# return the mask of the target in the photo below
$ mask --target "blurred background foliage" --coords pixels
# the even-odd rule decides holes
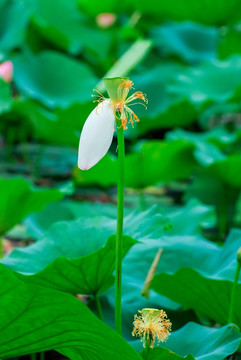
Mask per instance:
[[[214,204],[222,232],[226,233],[228,228],[239,218],[236,213],[241,185],[241,179],[238,169],[241,162],[240,144],[241,56],[241,8],[238,0],[226,1],[158,1],[121,1],[49,0],[0,0],[0,62],[10,60],[13,64],[13,81],[0,80],[0,127],[1,137],[0,170],[2,176],[21,175],[40,185],[52,185],[57,181],[71,180],[72,188],[74,183],[78,191],[87,187],[108,187],[116,185],[116,142],[112,144],[111,152],[95,167],[88,172],[82,172],[76,168],[77,148],[81,129],[86,118],[94,106],[91,96],[94,87],[106,95],[101,79],[105,76],[130,76],[136,87],[147,94],[149,101],[148,110],[136,109],[141,121],[132,130],[130,126],[125,133],[127,141],[126,186],[139,190],[159,183],[180,194],[180,185],[175,184],[177,180],[185,184],[185,196],[183,200],[195,197],[207,204]],[[181,200],[176,195],[173,202]]]

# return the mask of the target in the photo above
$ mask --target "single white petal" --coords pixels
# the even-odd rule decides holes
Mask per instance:
[[[78,167],[83,170],[87,170],[95,165],[107,152],[112,142],[113,136],[114,135],[115,117],[109,98],[98,105],[90,114],[87,119],[85,123],[80,137],[78,157]]]

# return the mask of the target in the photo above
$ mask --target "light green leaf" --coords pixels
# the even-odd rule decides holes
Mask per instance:
[[[109,71],[105,74],[104,78],[124,77],[130,73],[143,59],[147,55],[150,50],[152,46],[152,44],[151,40],[139,39],[117,60],[117,61]],[[105,92],[105,87],[104,82],[102,79],[97,85],[97,89],[101,92]]]
[[[17,55],[13,58],[15,73],[14,79],[19,90],[29,97],[39,101],[51,108],[59,107],[66,108],[75,103],[84,103],[89,101],[92,90],[97,81],[89,67],[85,64],[79,61],[71,59],[64,55],[53,51],[45,51],[35,56],[28,53]]]
[[[206,63],[195,68],[189,68],[178,75],[172,85],[169,86],[169,91],[175,94],[180,94],[188,96],[195,105],[203,105],[208,102],[226,102],[234,99],[239,101],[241,89],[240,84],[238,79],[238,75],[240,71],[241,57],[236,56],[224,61],[220,61],[216,60],[211,62]]]
[[[205,60],[209,60],[215,58],[218,38],[218,32],[216,28],[212,27],[208,27],[191,22],[187,22],[177,23],[169,22],[153,29],[152,34],[155,43],[159,51],[162,56],[175,55],[189,63],[198,63]]]
[[[241,335],[234,326],[226,326],[218,329],[207,327],[194,323],[189,323],[177,331],[173,332],[165,343],[165,348],[161,347],[156,347],[152,350],[149,351],[148,360],[158,360],[165,359],[176,360],[183,359],[190,360],[194,359],[199,360],[203,359],[208,360],[223,360],[229,355],[237,351],[240,345]],[[176,354],[172,354],[173,350]]]

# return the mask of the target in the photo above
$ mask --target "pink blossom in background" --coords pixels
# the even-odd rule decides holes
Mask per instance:
[[[97,16],[96,20],[98,25],[102,28],[107,28],[111,26],[115,23],[116,19],[116,15],[113,13],[101,13]]]
[[[5,81],[9,83],[12,80],[13,76],[13,63],[10,61],[6,61],[0,64],[0,78],[1,78]]]

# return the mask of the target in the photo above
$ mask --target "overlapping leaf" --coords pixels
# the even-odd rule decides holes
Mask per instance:
[[[207,251],[202,246],[197,253],[197,242],[192,244],[188,255],[186,246],[183,250],[185,252],[178,259],[178,265],[170,269],[166,269],[156,276],[153,281],[152,286],[154,290],[167,297],[182,304],[186,308],[193,308],[199,315],[208,317],[217,322],[223,324],[227,323],[231,292],[236,266],[236,255],[241,243],[241,234],[240,230],[233,230],[222,249],[206,241],[207,246],[213,247]],[[239,299],[241,295],[241,284],[239,281],[234,307],[234,322],[240,326],[241,324],[241,318],[239,308]],[[172,247],[171,252],[173,255],[177,251],[176,247]]]
[[[78,359],[89,360],[94,358],[97,359],[140,359],[139,355],[119,336],[105,324],[97,319],[88,309],[84,304],[71,295],[38,286],[28,285],[24,281],[17,278],[11,271],[0,265],[1,281],[0,314],[1,312],[0,341],[0,354],[1,358],[10,358],[31,353],[47,350],[55,349],[67,356],[72,360]]]

